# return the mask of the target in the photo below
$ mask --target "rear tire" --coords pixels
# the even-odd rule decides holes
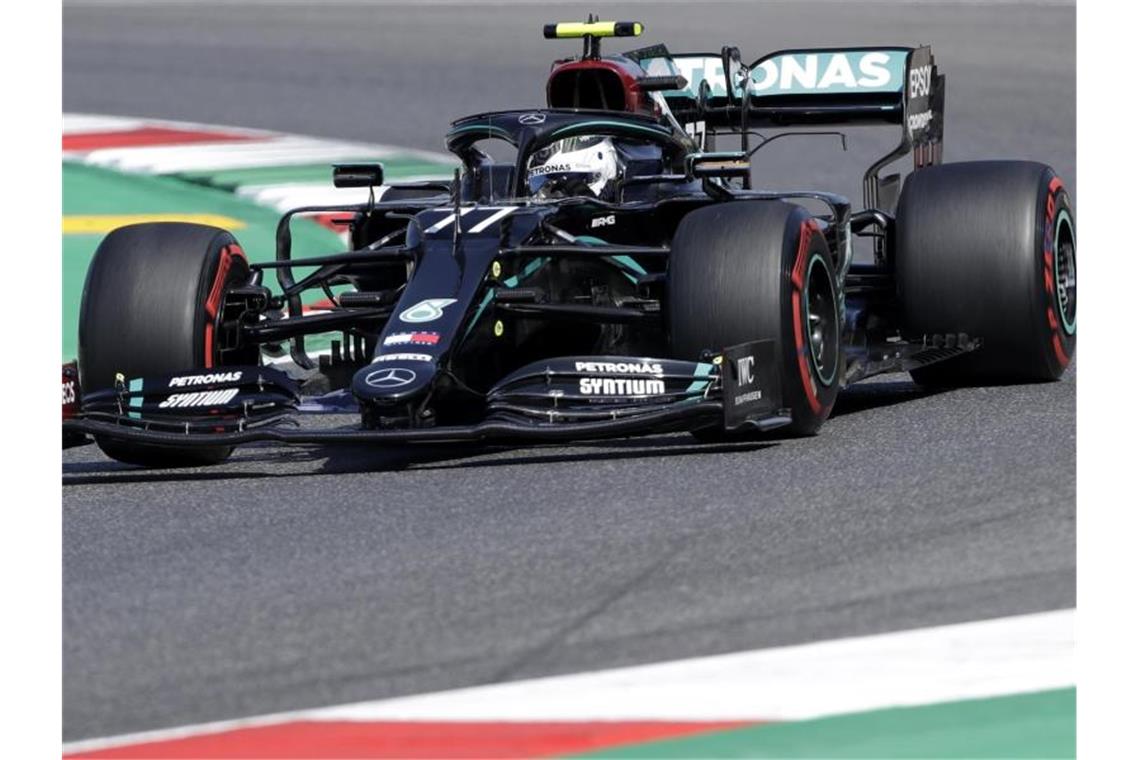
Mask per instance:
[[[112,387],[119,372],[127,378],[168,374],[220,366],[220,356],[214,340],[225,290],[247,279],[249,270],[242,250],[230,233],[218,228],[186,223],[150,223],[121,227],[111,232],[101,243],[88,270],[80,311],[78,361],[82,392]],[[128,443],[96,437],[98,445],[109,457],[123,462],[151,467],[164,467],[211,464],[226,460],[233,447],[178,447]]]
[[[917,171],[908,177],[898,205],[896,269],[904,329],[914,338],[935,334],[964,333],[983,340],[979,350],[911,372],[916,382],[929,385],[954,386],[981,383],[1018,383],[1057,380],[1071,361],[1076,345],[1076,282],[1075,217],[1063,185],[1050,168],[1040,163],[1013,161],[950,163]]]
[[[817,432],[832,410],[842,378],[841,323],[832,262],[828,246],[810,214],[802,207],[776,201],[741,201],[711,205],[687,214],[678,227],[671,248],[667,286],[667,307],[673,356],[697,361],[703,350],[719,351],[728,346],[772,338],[776,345],[783,407],[791,408],[793,423],[780,432],[806,436]],[[698,437],[708,438],[711,431],[698,431]]]

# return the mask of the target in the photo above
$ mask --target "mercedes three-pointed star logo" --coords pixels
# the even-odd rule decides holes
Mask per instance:
[[[395,389],[412,383],[416,378],[416,373],[409,369],[396,367],[382,369],[371,372],[365,378],[365,383],[370,387],[382,389]]]
[[[538,125],[544,123],[546,119],[546,114],[535,112],[520,115],[518,118],[518,123],[525,125]]]

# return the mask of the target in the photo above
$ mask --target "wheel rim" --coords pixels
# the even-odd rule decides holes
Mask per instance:
[[[813,369],[818,380],[825,386],[829,386],[834,382],[838,364],[838,313],[834,285],[821,256],[817,254],[809,262],[806,282],[804,303],[807,344]]]
[[[1058,214],[1054,236],[1053,276],[1056,300],[1060,314],[1062,326],[1068,336],[1076,333],[1076,272],[1075,239],[1071,217],[1065,209]]]

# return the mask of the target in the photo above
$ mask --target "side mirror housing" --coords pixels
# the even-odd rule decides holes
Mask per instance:
[[[382,164],[342,164],[333,166],[333,183],[336,188],[366,187],[374,187],[382,185],[384,176]]]
[[[685,160],[687,174],[692,177],[701,178],[719,177],[723,178],[742,177],[749,177],[751,172],[751,165],[748,153],[734,151],[730,152],[695,153],[687,155]]]

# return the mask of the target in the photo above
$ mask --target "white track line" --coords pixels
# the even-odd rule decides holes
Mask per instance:
[[[554,677],[407,697],[382,702],[314,711],[314,717],[326,720],[758,720],[795,720],[895,706],[913,705],[1066,687],[1074,684],[1074,611],[1061,611],[966,624],[730,654],[598,672]]]
[[[885,708],[989,697],[1070,687],[1075,683],[1074,648],[1075,610],[1064,610],[976,622],[553,677],[153,731],[65,744],[65,753],[297,721],[495,721],[696,720],[788,721]]]
[[[391,174],[392,181],[438,180],[450,177],[457,160],[448,154],[385,145],[314,137],[220,125],[87,114],[64,114],[64,136],[78,136],[88,133],[127,131],[142,128],[165,128],[218,134],[217,140],[201,140],[178,144],[122,146],[63,152],[66,160],[123,172],[149,174],[175,174],[183,172],[200,172],[204,175],[225,170],[360,161],[383,161],[389,158],[414,159],[439,165],[439,172],[405,177],[397,171]],[[279,183],[240,186],[234,189],[235,194],[280,212],[301,206],[364,202],[368,191],[336,188],[329,182],[290,181],[287,172]],[[253,137],[251,141],[234,141],[228,137],[234,135]]]
[[[124,131],[146,127],[168,128],[178,130],[208,132],[220,132],[231,135],[235,134],[256,137],[270,138],[279,136],[283,133],[261,129],[176,120],[69,112],[63,114],[64,134],[79,134],[90,132]]]
[[[84,114],[63,114],[63,134],[119,132],[129,131],[147,126],[147,121],[140,119],[133,119],[121,117]]]
[[[164,128],[209,133],[214,132],[220,135],[239,135],[259,139],[255,141],[207,143],[189,143],[181,145],[144,146],[65,152],[65,156],[85,161],[94,153],[100,154],[100,161],[110,161],[118,158],[117,152],[137,152],[158,151],[158,158],[163,159],[166,153],[190,151],[201,154],[200,149],[220,150],[223,156],[228,152],[241,154],[256,146],[266,149],[305,146],[357,150],[357,156],[392,156],[411,157],[454,164],[458,159],[446,153],[381,144],[316,137],[225,125],[92,114],[64,113],[63,118],[64,135],[77,135],[90,132],[126,131],[146,127]],[[207,166],[206,169],[230,167]]]
[[[121,170],[162,174],[190,171],[257,168],[291,164],[327,163],[343,160],[380,159],[403,152],[397,149],[365,144],[323,140],[303,137],[284,137],[258,142],[205,142],[154,147],[131,147],[98,149],[86,153],[85,163]]]

